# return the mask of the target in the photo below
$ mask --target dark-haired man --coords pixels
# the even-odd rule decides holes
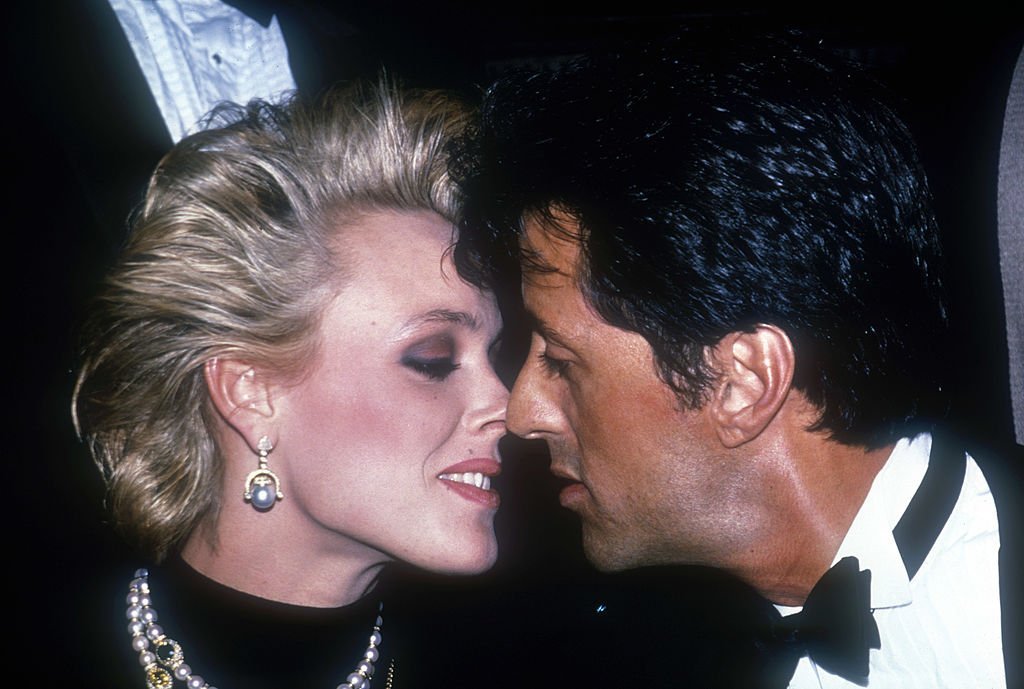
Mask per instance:
[[[613,571],[658,564],[698,564],[722,568],[749,583],[780,610],[771,638],[791,657],[794,687],[1005,687],[1003,648],[1014,648],[1000,621],[1010,602],[999,584],[1000,534],[1017,516],[995,508],[992,482],[956,439],[935,430],[944,413],[942,343],[947,327],[940,275],[940,247],[927,184],[907,129],[869,81],[843,62],[784,40],[688,35],[681,39],[609,56],[578,60],[554,72],[506,77],[487,91],[480,136],[465,149],[459,168],[468,197],[456,258],[467,277],[521,270],[522,297],[532,328],[530,352],[513,389],[507,421],[513,433],[548,442],[554,473],[566,480],[560,502],[581,515],[585,553],[598,568]]]

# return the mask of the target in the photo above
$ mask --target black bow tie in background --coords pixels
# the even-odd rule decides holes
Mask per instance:
[[[860,571],[857,557],[845,557],[825,573],[809,594],[801,612],[777,619],[774,625],[774,635],[791,662],[790,677],[800,657],[807,654],[817,664],[829,672],[866,686],[869,667],[869,649],[881,647],[880,636],[870,608],[870,570]]]

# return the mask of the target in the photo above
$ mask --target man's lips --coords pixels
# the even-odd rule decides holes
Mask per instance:
[[[490,508],[497,508],[500,503],[500,495],[491,488],[491,478],[500,474],[501,470],[501,463],[492,458],[472,458],[450,466],[438,474],[437,478],[443,482],[446,487],[462,497]]]
[[[561,489],[559,493],[559,502],[564,508],[573,509],[577,507],[586,499],[587,489],[583,483],[579,482],[570,482]]]
[[[554,476],[572,482],[580,482],[580,479],[567,469],[557,464],[551,464],[549,470]]]
[[[564,468],[553,464],[550,468],[550,472],[558,479],[558,483],[561,487],[559,493],[559,501],[562,506],[571,509],[585,499],[587,489],[580,479]]]

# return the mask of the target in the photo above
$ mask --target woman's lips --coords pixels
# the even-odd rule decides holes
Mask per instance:
[[[471,501],[495,510],[500,504],[500,495],[491,488],[491,477],[500,475],[501,467],[500,462],[492,458],[474,458],[457,463],[447,468],[438,474],[437,478],[443,482],[446,488]]]

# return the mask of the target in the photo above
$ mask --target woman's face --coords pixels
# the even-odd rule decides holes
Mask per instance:
[[[284,388],[275,405],[277,442],[270,458],[286,498],[273,509],[286,508],[296,520],[296,541],[320,550],[320,554],[365,557],[372,561],[400,559],[434,571],[468,573],[482,571],[493,564],[498,551],[492,523],[500,498],[488,484],[499,471],[498,441],[505,433],[507,391],[493,369],[493,358],[502,323],[493,297],[460,280],[446,252],[452,238],[451,225],[436,214],[380,212],[340,230],[346,285],[325,307],[319,329],[319,350],[299,383]]]

